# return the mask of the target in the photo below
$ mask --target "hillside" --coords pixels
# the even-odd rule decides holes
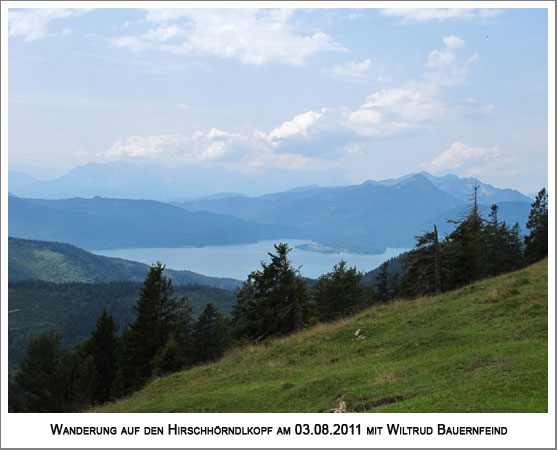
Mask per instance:
[[[549,264],[544,260],[523,270],[474,284],[438,297],[423,298],[412,301],[399,300],[387,305],[374,307],[354,317],[330,324],[319,325],[294,336],[270,341],[265,344],[232,350],[219,362],[158,379],[127,399],[95,409],[99,412],[327,412],[337,405],[340,398],[345,400],[348,412],[548,412],[547,278]]]
[[[8,221],[9,235],[13,237],[65,242],[90,250],[139,247],[168,247],[218,245],[251,243],[267,239],[304,237],[295,227],[251,222],[233,216],[206,212],[190,212],[178,207],[157,201],[102,198],[75,198],[60,200],[50,200],[9,197],[9,210]]]
[[[96,255],[69,244],[54,242],[20,239],[9,237],[8,242],[8,279],[11,281],[32,279],[55,282],[83,282],[87,283],[104,282],[116,280],[143,281],[150,269],[146,264],[122,259]],[[173,279],[174,284],[196,284],[232,290],[241,285],[241,281],[232,279],[210,277],[185,270],[173,270],[167,269],[166,274]]]
[[[135,319],[136,314],[135,307],[143,283],[138,281],[114,281],[103,283],[55,283],[43,281],[9,281],[8,286],[8,301],[9,323],[8,341],[9,351],[9,364],[12,368],[23,353],[30,338],[46,331],[53,330],[62,332],[64,337],[62,343],[64,347],[68,347],[88,337],[95,326],[97,318],[105,308],[112,313],[121,330]],[[228,315],[236,301],[234,293],[228,290],[198,285],[176,285],[174,294],[179,297],[186,296],[193,310],[194,316],[198,316],[208,302],[212,302],[218,310]]]

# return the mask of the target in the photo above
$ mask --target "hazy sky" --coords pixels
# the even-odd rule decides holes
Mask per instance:
[[[547,184],[548,40],[547,9],[259,9],[10,9],[8,14],[9,128],[9,168],[45,178],[59,175],[80,164],[121,160],[152,164],[225,169],[254,178],[282,179],[291,186],[310,184],[335,185],[392,177],[423,170],[436,174],[454,173],[460,176],[474,176],[500,187],[512,187],[530,193]]]

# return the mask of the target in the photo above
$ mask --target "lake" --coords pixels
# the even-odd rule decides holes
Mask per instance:
[[[208,276],[232,278],[245,280],[252,271],[260,269],[260,261],[270,262],[267,252],[274,252],[273,243],[287,242],[293,250],[288,254],[294,267],[301,266],[300,270],[303,276],[314,278],[331,271],[334,265],[341,260],[345,260],[349,266],[356,266],[358,270],[366,272],[379,266],[382,262],[408,250],[404,248],[388,248],[385,253],[378,255],[372,255],[348,253],[327,254],[293,248],[302,244],[317,244],[308,240],[287,239],[278,240],[261,241],[251,244],[216,246],[209,246],[198,248],[142,248],[99,250],[92,252],[98,255],[121,258],[150,264],[160,261],[169,269],[182,270],[188,270]]]

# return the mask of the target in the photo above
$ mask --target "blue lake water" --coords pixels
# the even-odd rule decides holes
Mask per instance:
[[[315,244],[315,242],[306,240],[287,239],[262,241],[252,244],[217,246],[208,246],[200,248],[141,248],[102,250],[93,251],[95,254],[126,259],[151,264],[160,261],[169,269],[188,270],[208,276],[233,278],[241,280],[245,280],[252,271],[260,269],[260,261],[270,262],[267,252],[274,252],[273,243],[287,242],[293,250],[289,254],[290,259],[295,267],[299,267],[303,276],[314,278],[331,271],[334,265],[341,260],[345,260],[349,266],[356,266],[358,270],[366,272],[377,267],[386,260],[408,250],[404,248],[388,248],[386,252],[380,255],[370,255],[349,253],[327,254],[297,249],[293,247],[302,244]]]

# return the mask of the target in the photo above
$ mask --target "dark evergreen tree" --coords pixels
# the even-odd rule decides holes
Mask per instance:
[[[212,303],[208,303],[196,322],[193,336],[195,363],[204,363],[216,360],[222,356],[229,344],[230,338],[230,328],[228,319],[215,308]]]
[[[71,412],[72,408],[71,371],[71,366],[68,362],[68,354],[59,347],[63,335],[51,331],[40,335],[30,340],[25,353],[19,364],[18,370],[15,374],[9,388],[9,401],[10,409],[14,412]]]
[[[388,261],[384,261],[379,267],[379,270],[377,274],[376,281],[374,285],[375,296],[379,302],[383,303],[393,298],[394,294],[391,288],[391,279],[389,275]]]
[[[319,277],[317,281],[312,287],[311,291],[313,303],[314,311],[318,319],[322,321],[330,321],[337,318],[350,315],[360,310],[364,307],[366,300],[364,290],[361,284],[363,274],[354,267],[346,268],[346,261],[341,261],[333,267],[333,271]]]
[[[237,302],[233,310],[234,337],[242,339],[249,339],[259,342],[268,335],[287,334],[303,329],[303,316],[304,308],[307,308],[307,295],[306,284],[297,270],[293,268],[287,255],[291,250],[286,243],[275,244],[276,254],[270,253],[271,263],[261,262],[262,269],[251,273],[237,294]]]
[[[477,202],[478,187],[474,186],[473,204],[464,219],[457,221],[449,221],[458,225],[444,242],[439,242],[435,225],[433,233],[427,233],[416,237],[417,241],[416,248],[402,258],[404,273],[400,285],[401,294],[408,296],[420,295],[426,293],[437,293],[462,286],[479,279],[518,269],[524,265],[524,248],[518,223],[511,227],[498,219],[498,207],[493,204],[487,219],[481,217]]]
[[[548,220],[547,193],[545,188],[542,188],[537,195],[534,203],[532,203],[528,221],[526,226],[530,232],[525,238],[526,249],[525,250],[525,257],[530,262],[534,262],[548,256]]]
[[[159,351],[164,347],[168,340],[180,327],[184,322],[182,315],[187,309],[185,305],[188,301],[184,298],[178,299],[173,294],[172,281],[163,274],[165,267],[160,263],[152,265],[142,288],[136,305],[137,317],[130,327],[124,338],[120,372],[117,377],[123,377],[123,381],[118,379],[118,384],[127,388],[128,392],[142,386],[151,377],[152,362]]]
[[[85,354],[81,355],[77,354],[74,349],[74,367],[72,371],[72,393],[71,400],[73,407],[72,409],[78,411],[83,410],[94,403],[98,403],[97,396],[97,390],[99,387],[99,375],[95,369],[95,362],[93,356]]]
[[[485,253],[483,253],[483,247],[482,234],[484,227],[484,219],[480,216],[477,198],[477,193],[479,186],[475,185],[473,195],[473,204],[465,218],[459,222],[449,221],[457,224],[456,229],[449,235],[450,249],[447,279],[448,289],[464,285],[481,278],[485,273]]]
[[[484,276],[493,276],[510,271],[515,270],[523,266],[523,246],[520,234],[520,228],[517,222],[511,229],[505,222],[499,222],[497,214],[498,210],[497,205],[492,205],[491,210],[483,230],[483,236],[482,251],[484,255]]]
[[[416,236],[417,244],[415,249],[409,252],[401,258],[402,265],[404,273],[400,282],[400,294],[406,296],[440,294],[443,289],[445,274],[447,270],[447,243],[439,243],[438,233],[435,223],[432,232],[426,232],[422,235]]]
[[[87,342],[87,351],[93,360],[93,365],[95,372],[95,382],[93,398],[94,402],[102,403],[107,401],[110,396],[110,388],[116,374],[117,364],[117,351],[119,344],[119,340],[117,334],[118,327],[113,316],[104,309],[97,320],[96,326]]]

